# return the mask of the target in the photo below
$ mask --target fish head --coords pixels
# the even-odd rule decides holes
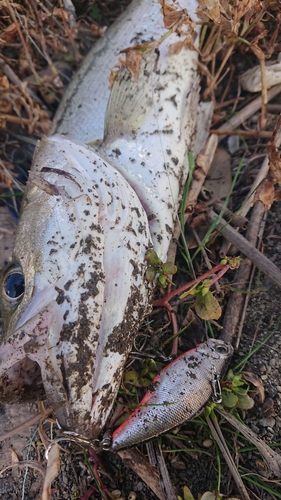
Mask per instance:
[[[47,398],[61,426],[92,437],[92,428],[99,416],[98,433],[104,424],[112,406],[122,377],[122,369],[148,300],[148,294],[144,284],[145,265],[145,254],[150,243],[150,236],[146,230],[147,222],[146,215],[136,195],[120,174],[89,148],[59,136],[42,140],[36,152],[22,207],[12,259],[1,276],[1,309],[4,320],[4,332],[0,342],[0,378],[23,365],[26,357],[39,365]],[[132,336],[126,340],[121,337],[125,322]],[[129,304],[134,303],[135,296],[141,297],[133,312]],[[109,400],[102,407],[100,400]]]
[[[97,236],[96,249],[87,253],[87,237],[90,232],[90,216],[93,223],[99,217],[99,207],[85,195],[84,188],[79,182],[81,173],[75,170],[74,161],[68,150],[61,147],[61,142],[45,139],[40,144],[36,151],[31,172],[22,206],[12,259],[1,275],[1,309],[4,322],[3,335],[1,339],[0,364],[1,375],[10,371],[14,364],[14,372],[26,357],[39,364],[47,396],[54,409],[57,416],[66,426],[76,426],[71,418],[69,391],[66,378],[64,358],[67,352],[71,358],[71,347],[66,345],[77,332],[77,324],[84,321],[84,327],[80,327],[80,336],[86,336],[86,331],[90,325],[85,326],[85,322],[91,322],[91,336],[97,338],[104,296],[104,274],[102,266],[103,250],[103,243],[101,235],[91,231],[92,240]],[[93,357],[88,353],[85,345],[83,354],[84,372],[85,377],[92,375],[93,369]],[[89,283],[95,274],[95,280],[89,293]],[[89,295],[81,305],[81,297],[83,293]],[[90,313],[94,319],[89,319]]]

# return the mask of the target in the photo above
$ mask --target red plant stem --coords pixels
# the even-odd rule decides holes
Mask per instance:
[[[199,277],[174,290],[161,299],[154,301],[153,306],[156,307],[166,307],[169,312],[168,304],[171,299],[185,291],[190,288],[194,285],[203,281],[211,275],[215,274],[217,272],[224,270],[223,274],[229,269],[229,265],[225,264],[220,264],[209,270]],[[213,280],[217,281],[216,275]]]
[[[79,497],[80,499],[81,500],[89,500],[92,495],[96,492],[97,492],[97,489],[91,486],[85,493],[84,495]]]
[[[171,309],[170,312],[170,318],[172,329],[173,335],[175,335],[178,331],[178,327],[177,320],[175,312]],[[178,336],[174,338],[171,351],[171,355],[177,355],[178,347]]]
[[[226,265],[225,264],[225,268],[220,271],[217,275],[213,277],[210,283],[210,287],[216,282],[229,270],[230,266]]]

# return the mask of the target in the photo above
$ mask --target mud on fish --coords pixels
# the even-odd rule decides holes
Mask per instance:
[[[136,335],[146,313],[151,309],[152,288],[145,279],[147,249],[153,247],[161,259],[165,261],[188,168],[187,151],[199,152],[206,140],[211,109],[210,103],[199,103],[199,79],[197,73],[197,52],[186,47],[185,41],[192,31],[194,49],[198,46],[199,28],[196,24],[196,0],[181,0],[175,3],[183,19],[180,31],[167,34],[159,3],[155,0],[135,0],[125,13],[95,46],[68,90],[55,119],[51,136],[40,141],[35,154],[21,212],[12,259],[1,277],[1,309],[5,326],[0,348],[0,392],[2,401],[19,400],[40,372],[47,399],[62,427],[91,439],[99,436],[111,412],[123,374],[124,366]],[[134,77],[126,66],[119,70],[111,90],[107,88],[110,70],[117,64],[119,50],[147,42],[150,48],[141,55],[138,78]],[[172,49],[181,41],[181,50]],[[218,372],[223,368],[219,362]]]

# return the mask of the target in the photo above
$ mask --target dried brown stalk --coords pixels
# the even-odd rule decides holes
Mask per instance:
[[[123,461],[125,465],[131,468],[149,487],[160,500],[165,500],[165,497],[162,492],[161,488],[159,475],[155,467],[151,466],[145,456],[138,450],[136,448],[132,449],[124,450],[117,453]]]
[[[233,214],[233,212],[227,208],[225,208],[223,213],[222,215],[232,226],[240,228],[243,230],[246,230],[249,222],[247,218],[243,217],[239,214]],[[223,207],[223,202],[221,201],[216,201],[214,205],[214,211],[219,214],[221,211]]]
[[[247,296],[245,293],[233,292],[229,298],[223,322],[223,330],[220,337],[226,342],[231,343],[236,334],[239,327],[241,326],[243,305]],[[249,225],[246,236],[248,242],[255,248],[257,241],[261,223],[265,212],[262,202],[257,202],[254,207]],[[243,259],[238,270],[235,274],[235,288],[247,292],[251,271],[253,265],[250,255],[249,258]]]
[[[41,81],[36,70],[28,47],[22,32],[15,14],[9,0],[6,0],[6,4],[8,8],[11,17],[17,29],[18,34],[25,52],[26,57],[30,68],[37,82]]]
[[[222,219],[217,222],[216,229],[229,241],[238,248],[239,251],[247,257],[267,276],[279,287],[281,287],[281,272],[276,265],[265,256],[258,250],[256,249],[254,245],[249,242],[223,219]],[[217,221],[218,217],[214,211],[210,211],[209,218],[211,222]]]
[[[248,493],[235,464],[229,450],[221,431],[219,426],[216,420],[211,420],[210,417],[206,417],[207,422],[209,427],[216,442],[223,456],[226,461],[230,471],[238,489],[241,496],[243,500],[250,500]]]
[[[276,452],[271,448],[261,439],[248,427],[236,419],[234,416],[223,409],[217,409],[218,413],[224,417],[236,430],[246,437],[249,441],[255,445],[263,456],[266,461],[269,467],[276,476],[276,477],[281,478],[281,455]]]
[[[211,129],[209,133],[215,134],[219,136],[221,135],[226,136],[238,135],[238,136],[254,138],[260,138],[271,139],[272,135],[272,131],[256,130],[244,130],[240,129],[230,130]]]
[[[228,131],[232,126],[234,130],[235,129],[247,120],[251,116],[255,113],[261,108],[262,102],[262,96],[260,95],[256,98],[250,103],[246,106],[238,113],[234,116],[229,119],[228,121],[218,128],[218,131]],[[281,92],[281,83],[271,88],[268,92],[267,98],[268,102],[275,97]],[[220,137],[221,141],[225,136],[225,134]]]

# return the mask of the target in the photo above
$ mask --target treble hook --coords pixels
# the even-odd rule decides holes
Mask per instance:
[[[78,433],[73,431],[63,430],[63,429],[57,419],[57,425],[60,430],[62,430],[63,436],[60,436],[52,440],[49,444],[45,452],[45,456],[48,461],[49,453],[53,445],[59,442],[63,441],[67,441],[75,443],[83,448],[87,448],[91,447],[96,453],[103,451],[109,451],[111,447],[111,431],[106,431],[102,439],[103,440],[95,439],[90,439]]]

